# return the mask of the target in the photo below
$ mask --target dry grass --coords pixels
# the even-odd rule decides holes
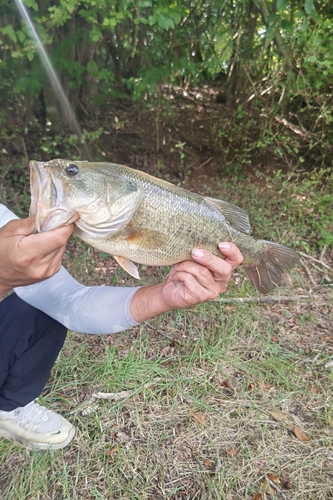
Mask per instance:
[[[70,335],[43,395],[43,400],[75,423],[78,435],[66,450],[53,453],[31,453],[5,440],[1,441],[0,495],[3,500],[34,500],[147,499],[151,500],[220,499],[270,499],[325,500],[333,497],[332,368],[329,363],[333,355],[333,310],[329,287],[323,287],[316,301],[264,304],[226,304],[218,302],[203,305],[191,310],[171,313],[130,331],[108,337]],[[98,391],[108,393],[130,392],[128,397],[117,402],[91,397]],[[228,295],[235,295],[236,286]]]

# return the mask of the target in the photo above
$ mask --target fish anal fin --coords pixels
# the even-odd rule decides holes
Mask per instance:
[[[144,228],[139,228],[128,226],[122,231],[120,236],[126,240],[128,244],[137,246],[143,249],[154,250],[162,247],[168,241],[168,236],[160,232]]]
[[[133,277],[137,279],[140,279],[140,277],[138,269],[134,263],[128,259],[123,257],[114,255],[114,257],[118,264],[128,273]]]
[[[250,224],[248,216],[242,209],[235,205],[222,200],[208,197],[204,197],[205,201],[219,211],[225,218],[228,223],[235,229],[244,233],[250,233]]]

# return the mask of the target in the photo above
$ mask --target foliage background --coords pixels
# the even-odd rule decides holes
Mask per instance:
[[[59,75],[63,86],[77,114],[94,115],[109,97],[126,98],[136,101],[158,94],[161,85],[168,83],[186,86],[201,83],[214,83],[220,90],[219,99],[242,118],[252,112],[259,117],[257,142],[252,147],[266,147],[275,142],[274,154],[281,157],[288,155],[294,163],[308,162],[310,167],[331,167],[332,141],[333,28],[332,23],[333,6],[327,1],[315,3],[311,0],[235,0],[191,1],[143,0],[136,2],[129,0],[62,0],[58,2],[26,0],[25,4]],[[15,127],[15,119],[19,114],[21,125],[29,127],[35,119],[45,126],[51,121],[54,130],[61,130],[59,117],[55,118],[54,107],[58,107],[57,96],[50,90],[50,85],[26,26],[21,19],[14,1],[0,0],[0,84],[1,124],[10,133]],[[281,136],[281,128],[288,138]]]
[[[296,0],[194,0],[180,1],[158,0],[74,0],[46,1],[26,0],[25,5],[55,68],[67,97],[83,129],[82,137],[68,120],[68,109],[64,109],[51,85],[27,26],[21,18],[15,1],[0,0],[0,109],[2,177],[22,185],[20,195],[26,196],[26,174],[21,172],[22,157],[48,159],[65,154],[86,158],[97,158],[101,151],[100,139],[104,133],[115,134],[126,126],[121,117],[121,106],[135,106],[137,123],[143,119],[155,129],[152,150],[156,155],[156,165],[165,165],[161,127],[176,129],[178,107],[173,89],[188,97],[192,89],[212,89],[210,100],[201,107],[210,106],[214,120],[205,120],[192,144],[200,142],[199,132],[208,135],[205,144],[200,144],[201,164],[213,157],[204,170],[215,177],[232,176],[234,180],[251,173],[259,176],[266,171],[281,178],[283,192],[289,189],[289,204],[281,209],[292,214],[303,212],[310,223],[310,243],[301,235],[300,240],[307,251],[314,242],[319,250],[332,243],[332,181],[333,133],[332,97],[333,71],[333,7],[330,1]],[[174,144],[164,139],[170,153],[176,153],[182,181],[191,170],[190,159],[186,153],[187,139],[181,134]],[[16,157],[20,163],[8,166],[8,155]],[[13,192],[8,197],[2,188],[3,201],[12,203]],[[82,139],[93,147],[91,154],[81,145]],[[200,102],[192,92],[193,109]],[[131,162],[127,156],[122,161]]]

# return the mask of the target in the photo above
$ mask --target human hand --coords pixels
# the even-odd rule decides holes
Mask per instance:
[[[196,249],[192,252],[192,257],[195,261],[185,261],[173,266],[166,281],[157,285],[140,288],[134,295],[131,302],[131,312],[133,319],[139,322],[144,321],[157,315],[173,309],[186,308],[205,301],[214,299],[221,293],[225,292],[232,273],[237,266],[242,263],[243,258],[240,251],[236,245],[232,243],[221,243],[219,246],[222,254],[226,257],[224,260],[205,251]]]
[[[50,277],[60,269],[62,258],[66,248],[67,241],[74,229],[74,225],[67,226],[48,232],[33,234],[35,217],[30,217],[26,219],[12,220],[0,229],[0,297],[10,290],[14,287],[28,285],[45,279]]]
[[[211,254],[205,250],[195,249],[192,252],[192,257],[195,261],[185,261],[173,266],[161,292],[164,302],[171,308],[186,308],[205,301],[214,299],[221,293],[225,292],[232,273],[235,268],[242,263],[243,258],[240,251],[236,245],[232,243],[221,243],[219,246],[221,253],[225,256],[224,260]]]

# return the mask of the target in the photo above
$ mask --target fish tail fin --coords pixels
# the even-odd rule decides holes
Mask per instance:
[[[244,264],[244,267],[250,279],[258,291],[264,294],[269,292],[279,285],[281,283],[282,275],[284,271],[293,267],[299,258],[297,253],[293,250],[283,245],[262,240],[257,241],[263,244],[263,251],[261,259],[253,264]]]

